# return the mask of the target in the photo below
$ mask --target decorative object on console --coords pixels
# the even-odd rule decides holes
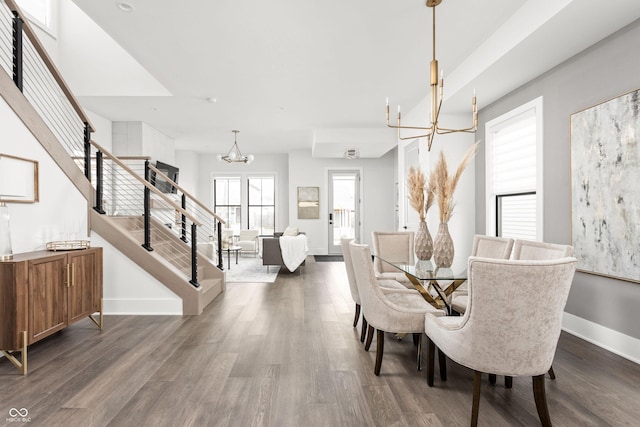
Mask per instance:
[[[450,176],[444,152],[441,150],[440,155],[435,167],[431,172],[430,183],[433,181],[433,189],[438,203],[440,224],[438,232],[434,241],[434,261],[437,267],[441,267],[450,268],[453,261],[454,253],[454,248],[453,241],[449,232],[448,223],[453,213],[454,208],[453,195],[463,171],[474,157],[478,149],[479,143],[474,143],[467,151],[457,169],[455,175]]]
[[[640,259],[637,255],[637,237],[640,233],[640,189],[637,184],[640,179],[640,116],[640,89],[633,91],[571,115],[571,235],[579,271],[640,283]]]
[[[433,252],[433,242],[425,220],[426,214],[434,201],[434,195],[431,188],[425,190],[425,177],[421,170],[412,166],[409,171],[408,183],[409,191],[409,198],[411,206],[415,209],[419,216],[420,220],[418,230],[415,234],[414,247],[416,257],[420,260],[427,260],[431,259]],[[427,198],[425,203],[425,192],[427,192]]]
[[[46,243],[46,249],[49,251],[61,251],[78,250],[82,250],[90,248],[90,240],[66,240],[64,241],[54,241]]]
[[[467,128],[459,129],[441,128],[438,122],[442,104],[444,81],[442,71],[438,81],[438,62],[435,56],[436,47],[435,36],[435,7],[440,4],[443,0],[426,0],[426,6],[432,8],[433,13],[432,26],[432,60],[430,64],[430,82],[431,104],[431,122],[429,127],[405,126],[401,126],[401,120],[400,105],[398,108],[397,125],[389,125],[389,102],[387,97],[386,108],[386,122],[388,127],[398,129],[398,138],[401,140],[412,139],[424,137],[428,138],[428,151],[430,151],[435,134],[445,134],[458,132],[473,133],[477,130],[478,120],[475,89],[474,90],[472,100],[472,126]],[[402,128],[406,129],[427,131],[421,135],[405,137],[401,137],[400,132]]]
[[[37,161],[4,154],[0,154],[0,261],[12,260],[13,256],[10,228],[10,220],[9,209],[6,203],[10,202],[15,203],[33,203],[39,200],[38,183],[38,163]]]
[[[243,156],[237,144],[237,134],[241,131],[237,130],[233,130],[234,136],[234,143],[232,147],[226,155],[217,154],[217,161],[225,161],[229,163],[235,162],[246,163],[250,163],[254,160],[254,156],[251,154]]]

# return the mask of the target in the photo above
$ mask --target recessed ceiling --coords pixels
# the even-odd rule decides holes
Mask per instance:
[[[284,152],[299,149],[312,149],[316,134],[343,128],[347,136],[360,129],[390,135],[381,143],[393,147],[394,131],[384,126],[385,96],[408,111],[428,94],[428,74],[431,55],[431,12],[422,0],[321,1],[275,0],[268,2],[237,0],[232,2],[129,0],[133,10],[125,14],[109,1],[73,0],[77,5],[133,58],[169,93],[169,97],[122,93],[104,94],[104,82],[97,81],[75,85],[83,89],[76,95],[87,108],[114,121],[143,121],[176,140],[176,148],[215,153],[229,147],[231,129],[241,129],[243,150],[251,153]],[[639,17],[640,3],[636,0],[611,0],[604,9],[596,0],[445,0],[437,8],[437,57],[445,74],[445,107],[450,112],[466,112],[473,87],[477,88],[480,108]],[[345,136],[333,150],[317,149],[328,157],[340,157],[355,144]],[[99,48],[76,60],[91,61],[91,55],[101,56]]]

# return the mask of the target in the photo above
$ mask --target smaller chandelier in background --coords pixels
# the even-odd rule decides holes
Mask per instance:
[[[477,130],[478,124],[478,118],[475,89],[472,98],[472,126],[461,129],[453,129],[440,127],[438,122],[442,103],[444,84],[442,72],[440,72],[440,77],[438,80],[438,62],[436,58],[436,34],[435,11],[436,6],[440,4],[443,0],[426,0],[426,6],[432,8],[433,13],[432,24],[432,60],[430,64],[431,114],[431,122],[429,127],[407,126],[401,126],[401,117],[400,106],[398,106],[397,125],[391,125],[389,122],[389,102],[387,97],[386,106],[386,122],[388,127],[398,129],[398,139],[403,140],[412,139],[425,137],[428,138],[428,151],[430,151],[432,145],[433,139],[436,134],[444,134],[460,132],[469,133],[473,133]],[[399,134],[401,129],[405,129],[425,131],[424,134],[403,137]]]
[[[254,160],[254,156],[251,154],[247,155],[243,155],[240,150],[237,144],[237,135],[239,132],[239,130],[233,130],[234,134],[234,143],[232,147],[225,156],[220,154],[216,156],[218,161],[225,161],[229,163],[235,162],[246,163],[250,163]]]

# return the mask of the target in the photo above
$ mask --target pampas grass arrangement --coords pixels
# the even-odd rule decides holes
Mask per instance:
[[[429,184],[429,188],[435,195],[439,210],[440,223],[447,223],[450,219],[454,210],[453,194],[457,186],[463,172],[474,157],[479,147],[479,143],[475,143],[467,150],[454,175],[449,174],[448,168],[444,152],[440,151],[439,158],[435,166],[430,175]]]
[[[415,168],[411,165],[408,177],[409,200],[411,207],[419,214],[420,221],[424,221],[426,216],[426,209],[424,196],[425,188],[425,177],[420,168]]]

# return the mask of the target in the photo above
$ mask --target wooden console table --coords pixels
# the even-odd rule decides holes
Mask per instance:
[[[102,305],[102,248],[97,247],[73,251],[41,251],[14,255],[13,259],[0,262],[0,350],[25,376],[27,373],[27,346],[32,344],[88,316],[102,331],[103,320]],[[93,317],[93,313],[99,313],[98,319]],[[17,351],[22,356],[18,360]]]

